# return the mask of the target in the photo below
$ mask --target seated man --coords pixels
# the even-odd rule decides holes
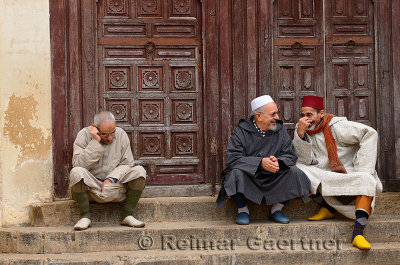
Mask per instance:
[[[226,167],[222,175],[222,186],[217,199],[217,206],[221,208],[228,196],[234,199],[238,208],[237,224],[250,224],[250,218],[246,199],[259,204],[264,200],[267,205],[272,205],[270,217],[273,221],[280,223],[289,223],[289,219],[281,212],[282,208],[291,199],[299,197],[307,199],[310,186],[310,182],[305,174],[295,166],[297,158],[293,150],[291,137],[279,119],[277,106],[270,96],[266,95],[254,99],[251,103],[252,110],[251,117],[245,120],[241,119],[234,129],[229,141],[226,154]]]
[[[373,199],[377,191],[382,191],[382,185],[375,171],[375,165],[377,157],[377,144],[378,136],[376,131],[372,128],[360,123],[349,121],[344,117],[338,117],[324,113],[323,98],[315,96],[304,96],[301,108],[301,116],[296,127],[293,143],[295,152],[299,158],[296,165],[305,172],[311,182],[311,191],[315,200],[321,204],[319,212],[308,220],[321,220],[333,218],[336,210],[349,218],[356,218],[352,239],[352,244],[360,249],[370,249],[370,245],[363,236],[363,230],[373,207]],[[345,204],[344,200],[350,198],[352,200]]]
[[[132,214],[140,198],[145,185],[146,172],[142,166],[133,166],[134,162],[129,139],[125,131],[115,126],[115,119],[112,113],[107,111],[103,111],[95,115],[93,124],[81,130],[78,134],[74,143],[72,164],[73,168],[70,173],[70,185],[72,197],[76,202],[80,212],[81,218],[74,227],[75,230],[83,230],[89,227],[91,223],[89,208],[89,200],[100,203],[113,202],[121,202],[125,201],[122,211],[122,220],[121,224],[134,227],[144,227],[144,223],[134,218]]]

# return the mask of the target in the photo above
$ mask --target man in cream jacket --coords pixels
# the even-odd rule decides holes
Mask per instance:
[[[298,157],[296,166],[307,175],[311,182],[311,192],[316,201],[321,204],[321,210],[316,214],[308,219],[312,221],[333,218],[336,211],[349,218],[356,218],[352,238],[352,244],[360,249],[367,249],[371,247],[362,234],[367,221],[374,207],[374,197],[376,193],[382,191],[382,185],[375,171],[375,165],[377,157],[377,148],[378,134],[374,129],[361,123],[349,121],[344,117],[338,117],[324,112],[323,98],[316,96],[304,96],[301,108],[301,116],[296,127],[293,143],[295,152]]]
[[[112,113],[107,111],[102,111],[95,115],[93,124],[81,130],[78,134],[74,143],[72,163],[73,167],[70,173],[70,186],[72,197],[76,201],[81,217],[81,218],[74,227],[75,230],[83,230],[89,227],[91,223],[89,208],[89,201],[95,201],[99,203],[114,202],[125,202],[122,211],[121,224],[134,227],[144,227],[144,223],[134,218],[132,214],[140,198],[145,185],[146,171],[142,166],[134,166],[134,161],[130,145],[130,141],[126,133],[123,129],[116,127],[115,119]]]

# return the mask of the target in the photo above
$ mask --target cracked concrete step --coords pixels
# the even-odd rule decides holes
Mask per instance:
[[[134,214],[136,218],[145,222],[202,221],[226,220],[234,218],[236,214],[236,208],[233,202],[229,200],[223,208],[218,210],[215,203],[216,197],[160,197],[156,198],[142,198]],[[30,205],[30,218],[32,226],[49,226],[72,225],[79,220],[79,214],[74,201],[69,200],[46,203],[38,203]],[[100,223],[116,223],[120,220],[121,205],[112,203],[104,204],[91,203],[92,221]],[[377,196],[376,203],[375,214],[386,215],[400,215],[400,193],[384,193]],[[307,217],[315,214],[318,209],[318,205],[312,201],[305,203],[300,199],[294,199],[283,211],[290,217]],[[249,206],[253,219],[264,219],[268,218],[269,207],[264,205],[260,206],[250,203]]]
[[[341,264],[345,265],[350,264],[378,264],[382,265],[389,264],[397,264],[400,259],[400,242],[394,242],[390,243],[375,243],[370,251],[362,251],[357,249],[349,244],[343,244],[341,248],[329,250],[323,249],[312,249],[298,245],[293,248],[287,248],[282,250],[276,249],[266,249],[262,246],[258,249],[254,250],[250,249],[246,246],[237,246],[234,248],[221,249],[197,250],[188,249],[184,250],[164,250],[160,249],[139,251],[116,251],[81,253],[45,254],[0,254],[0,265],[23,264],[52,265],[56,264],[63,265],[69,264],[82,265],[132,265],[136,264],[145,265],[153,264],[160,265],[206,265],[233,264],[237,265],[260,264],[322,264],[331,265]]]
[[[226,221],[178,222],[147,223],[145,228],[132,228],[115,224],[115,226],[95,224],[90,228],[84,231],[74,231],[72,226],[56,227],[34,227],[0,228],[0,250],[4,253],[67,253],[105,251],[128,251],[139,250],[150,244],[151,249],[161,249],[165,246],[190,243],[206,244],[215,244],[220,242],[228,242],[241,246],[247,245],[249,241],[258,239],[285,240],[296,242],[302,239],[325,242],[348,243],[351,237],[354,221],[349,219],[335,219],[316,222],[312,222],[301,219],[292,219],[290,224],[277,224],[267,220],[257,220],[246,226],[240,226],[235,224],[233,219]],[[400,242],[400,217],[380,216],[374,215],[369,221],[365,233],[368,240],[373,244],[377,242]],[[217,239],[216,243],[212,241]]]

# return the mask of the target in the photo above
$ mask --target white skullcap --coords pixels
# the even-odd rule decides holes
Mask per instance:
[[[253,111],[258,108],[267,104],[274,102],[272,98],[268,95],[262,95],[264,96],[260,96],[251,101],[251,107],[252,111]]]

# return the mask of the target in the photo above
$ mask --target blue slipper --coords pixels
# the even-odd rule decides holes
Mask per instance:
[[[280,223],[285,224],[289,223],[289,218],[288,218],[280,211],[275,211],[274,213],[269,216],[271,220],[277,223]]]
[[[249,214],[245,212],[240,212],[242,213],[238,213],[236,220],[236,223],[240,225],[248,225],[250,223],[250,219]]]

